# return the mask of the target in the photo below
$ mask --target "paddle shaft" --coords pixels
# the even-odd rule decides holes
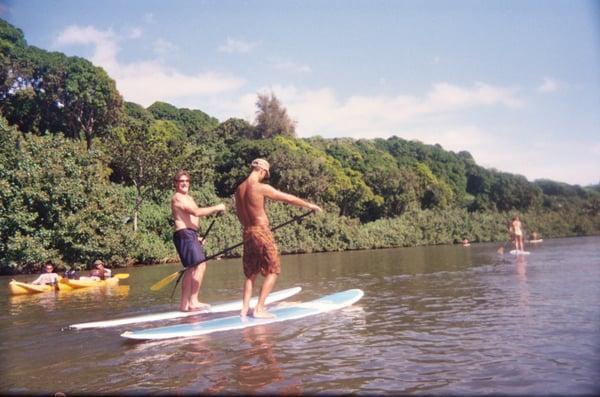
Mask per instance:
[[[287,225],[296,221],[299,221],[314,212],[312,210],[300,215],[295,217],[283,223],[272,228],[271,233]],[[227,252],[239,247],[243,245],[245,241],[243,241],[235,245],[228,247],[217,253],[209,256],[205,258],[205,262],[206,261],[213,259]]]
[[[215,222],[216,219],[213,219],[210,224],[203,236],[202,238],[203,240],[206,239],[212,227]]]

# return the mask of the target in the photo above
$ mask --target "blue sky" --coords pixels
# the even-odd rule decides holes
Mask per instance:
[[[446,150],[468,150],[480,165],[525,176],[530,180],[545,178],[577,185],[600,183],[600,2],[579,0],[475,1],[170,1],[0,0],[0,17],[22,29],[29,44],[46,49],[84,57],[107,70],[125,99],[147,106],[158,100],[182,107],[200,109],[222,121],[232,116],[254,121],[256,94],[274,92],[296,122],[298,137],[310,136],[367,138],[397,136],[430,144],[440,143]]]

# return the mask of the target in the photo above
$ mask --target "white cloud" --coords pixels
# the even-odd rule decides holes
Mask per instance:
[[[259,44],[255,42],[251,42],[240,39],[236,39],[228,37],[226,43],[219,46],[217,51],[228,53],[248,53],[252,51],[252,50]]]
[[[244,79],[211,71],[205,71],[192,74],[186,74],[165,65],[157,59],[127,63],[118,62],[117,56],[119,49],[118,42],[124,38],[119,37],[110,30],[102,31],[92,27],[69,26],[56,38],[55,45],[62,47],[73,45],[94,45],[94,51],[91,59],[93,63],[106,69],[110,76],[116,80],[117,87],[126,100],[131,101],[147,106],[158,100],[167,101],[173,101],[178,98],[193,96],[203,96],[219,94],[237,89],[244,84]],[[174,46],[167,40],[155,42],[155,50],[160,51],[173,50]]]
[[[538,87],[538,91],[543,93],[546,94],[557,91],[560,87],[560,83],[558,81],[548,77],[545,77],[543,83]]]
[[[440,108],[448,107],[452,108],[485,105],[494,105],[499,104],[504,105],[510,108],[517,108],[523,105],[522,101],[515,95],[517,91],[515,88],[509,88],[494,86],[478,82],[473,87],[467,88],[454,85],[447,83],[439,83],[434,85],[433,89],[429,94],[429,101],[435,108],[437,104]]]
[[[129,38],[132,39],[136,39],[142,37],[143,33],[143,31],[142,29],[138,27],[133,27],[135,28],[131,28],[129,32]]]
[[[174,52],[178,50],[178,47],[174,44],[167,40],[162,38],[158,38],[160,39],[155,40],[153,44],[153,49],[155,54],[161,58],[165,57],[169,54]]]
[[[391,96],[371,96],[355,95],[345,99],[338,98],[333,88],[325,87],[312,90],[304,90],[291,85],[280,85],[259,88],[258,93],[274,93],[286,108],[291,118],[298,121],[297,130],[299,136],[307,137],[318,134],[327,137],[342,136],[358,138],[388,137],[395,134],[406,136],[406,131],[413,131],[411,138],[418,139],[428,143],[438,143],[453,150],[463,150],[462,142],[467,141],[483,145],[490,144],[490,138],[476,127],[458,123],[454,120],[458,114],[482,107],[503,106],[512,109],[523,105],[522,101],[516,94],[515,89],[477,83],[471,87],[462,87],[446,83],[433,84],[429,91],[422,96],[403,95]],[[253,92],[231,98],[212,98],[206,103],[207,111],[222,120],[232,117],[237,117],[252,120],[255,114],[257,93]]]
[[[296,73],[308,73],[312,72],[311,67],[307,65],[299,64],[289,61],[274,61],[270,64],[274,69],[286,71]]]
[[[492,146],[479,148],[476,160],[480,164],[487,167],[492,166],[506,172],[524,175],[530,180],[541,179],[550,179],[573,184],[586,185],[600,182],[600,157],[593,153],[599,149],[590,141],[563,140],[551,141],[530,141],[525,145],[519,145],[520,141],[509,141],[505,139],[500,139]]]
[[[108,70],[116,66],[116,55],[118,51],[117,37],[110,29],[107,31],[101,31],[92,26],[82,27],[75,25],[68,27],[58,35],[55,41],[55,45],[60,47],[72,45],[92,45],[95,47],[91,62],[104,67]]]
[[[517,95],[517,89],[477,83],[470,87],[464,87],[446,83],[433,84],[429,92],[420,97],[411,95],[383,96],[371,96],[355,95],[343,100],[338,98],[333,89],[326,87],[314,90],[300,90],[293,86],[278,86],[271,88],[266,87],[261,90],[268,92],[272,90],[287,108],[290,115],[299,121],[298,132],[302,137],[317,134],[358,137],[383,137],[392,135],[412,125],[430,125],[438,119],[479,107],[502,106],[512,109],[523,106],[523,102]]]

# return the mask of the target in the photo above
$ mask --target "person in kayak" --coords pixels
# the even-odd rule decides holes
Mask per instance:
[[[93,262],[93,268],[90,272],[89,275],[89,279],[96,280],[104,280],[111,277],[112,276],[111,271],[110,269],[104,267],[104,263],[100,260],[98,259]]]
[[[98,270],[104,279],[112,277],[112,270],[106,267],[102,260],[96,259],[93,264],[94,268]]]
[[[195,202],[189,193],[191,180],[189,173],[182,169],[175,174],[173,180],[175,191],[171,200],[172,215],[174,219],[175,229],[173,236],[173,241],[181,261],[185,269],[182,281],[182,291],[180,307],[181,312],[199,310],[208,306],[198,301],[198,295],[206,267],[205,256],[201,241],[198,235],[199,223],[199,218],[226,211],[226,207],[222,203],[214,206],[201,208]]]
[[[54,272],[54,268],[51,262],[47,262],[44,267],[44,273],[39,276],[39,277],[35,280],[30,284],[45,285],[55,285],[59,282],[60,278],[58,274]]]
[[[317,212],[322,211],[320,207],[290,194],[284,193],[262,182],[270,176],[270,165],[266,160],[258,158],[251,162],[251,173],[237,188],[235,194],[236,209],[238,218],[243,227],[243,238],[244,242],[243,255],[243,270],[245,277],[243,292],[243,306],[240,313],[241,317],[245,317],[248,313],[250,300],[254,283],[259,272],[264,278],[258,301],[253,311],[253,316],[259,318],[270,318],[274,316],[265,310],[265,299],[274,287],[277,277],[280,272],[280,260],[276,244],[269,227],[269,220],[265,211],[265,198],[307,208]]]

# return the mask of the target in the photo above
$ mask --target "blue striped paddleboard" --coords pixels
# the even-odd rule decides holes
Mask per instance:
[[[346,291],[336,293],[308,302],[294,304],[269,310],[276,317],[272,318],[256,318],[249,316],[243,318],[239,316],[230,316],[201,322],[181,324],[155,328],[123,332],[121,336],[129,339],[146,340],[163,339],[181,337],[192,337],[222,331],[233,330],[284,321],[298,319],[327,312],[349,306],[361,299],[364,293],[359,289],[351,289]]]
[[[211,305],[206,309],[190,312],[174,311],[142,315],[124,318],[109,320],[81,323],[70,325],[69,328],[74,329],[99,328],[105,328],[145,322],[168,320],[204,314],[225,312],[241,310],[242,306],[242,300],[238,300],[224,303]],[[267,296],[265,303],[268,304],[286,299],[300,292],[302,287],[295,287],[278,291],[272,293]],[[258,298],[253,296],[250,301],[250,307],[252,308],[256,305]]]
[[[528,255],[531,253],[528,251],[516,250],[512,250],[511,249],[510,254],[515,255]]]

